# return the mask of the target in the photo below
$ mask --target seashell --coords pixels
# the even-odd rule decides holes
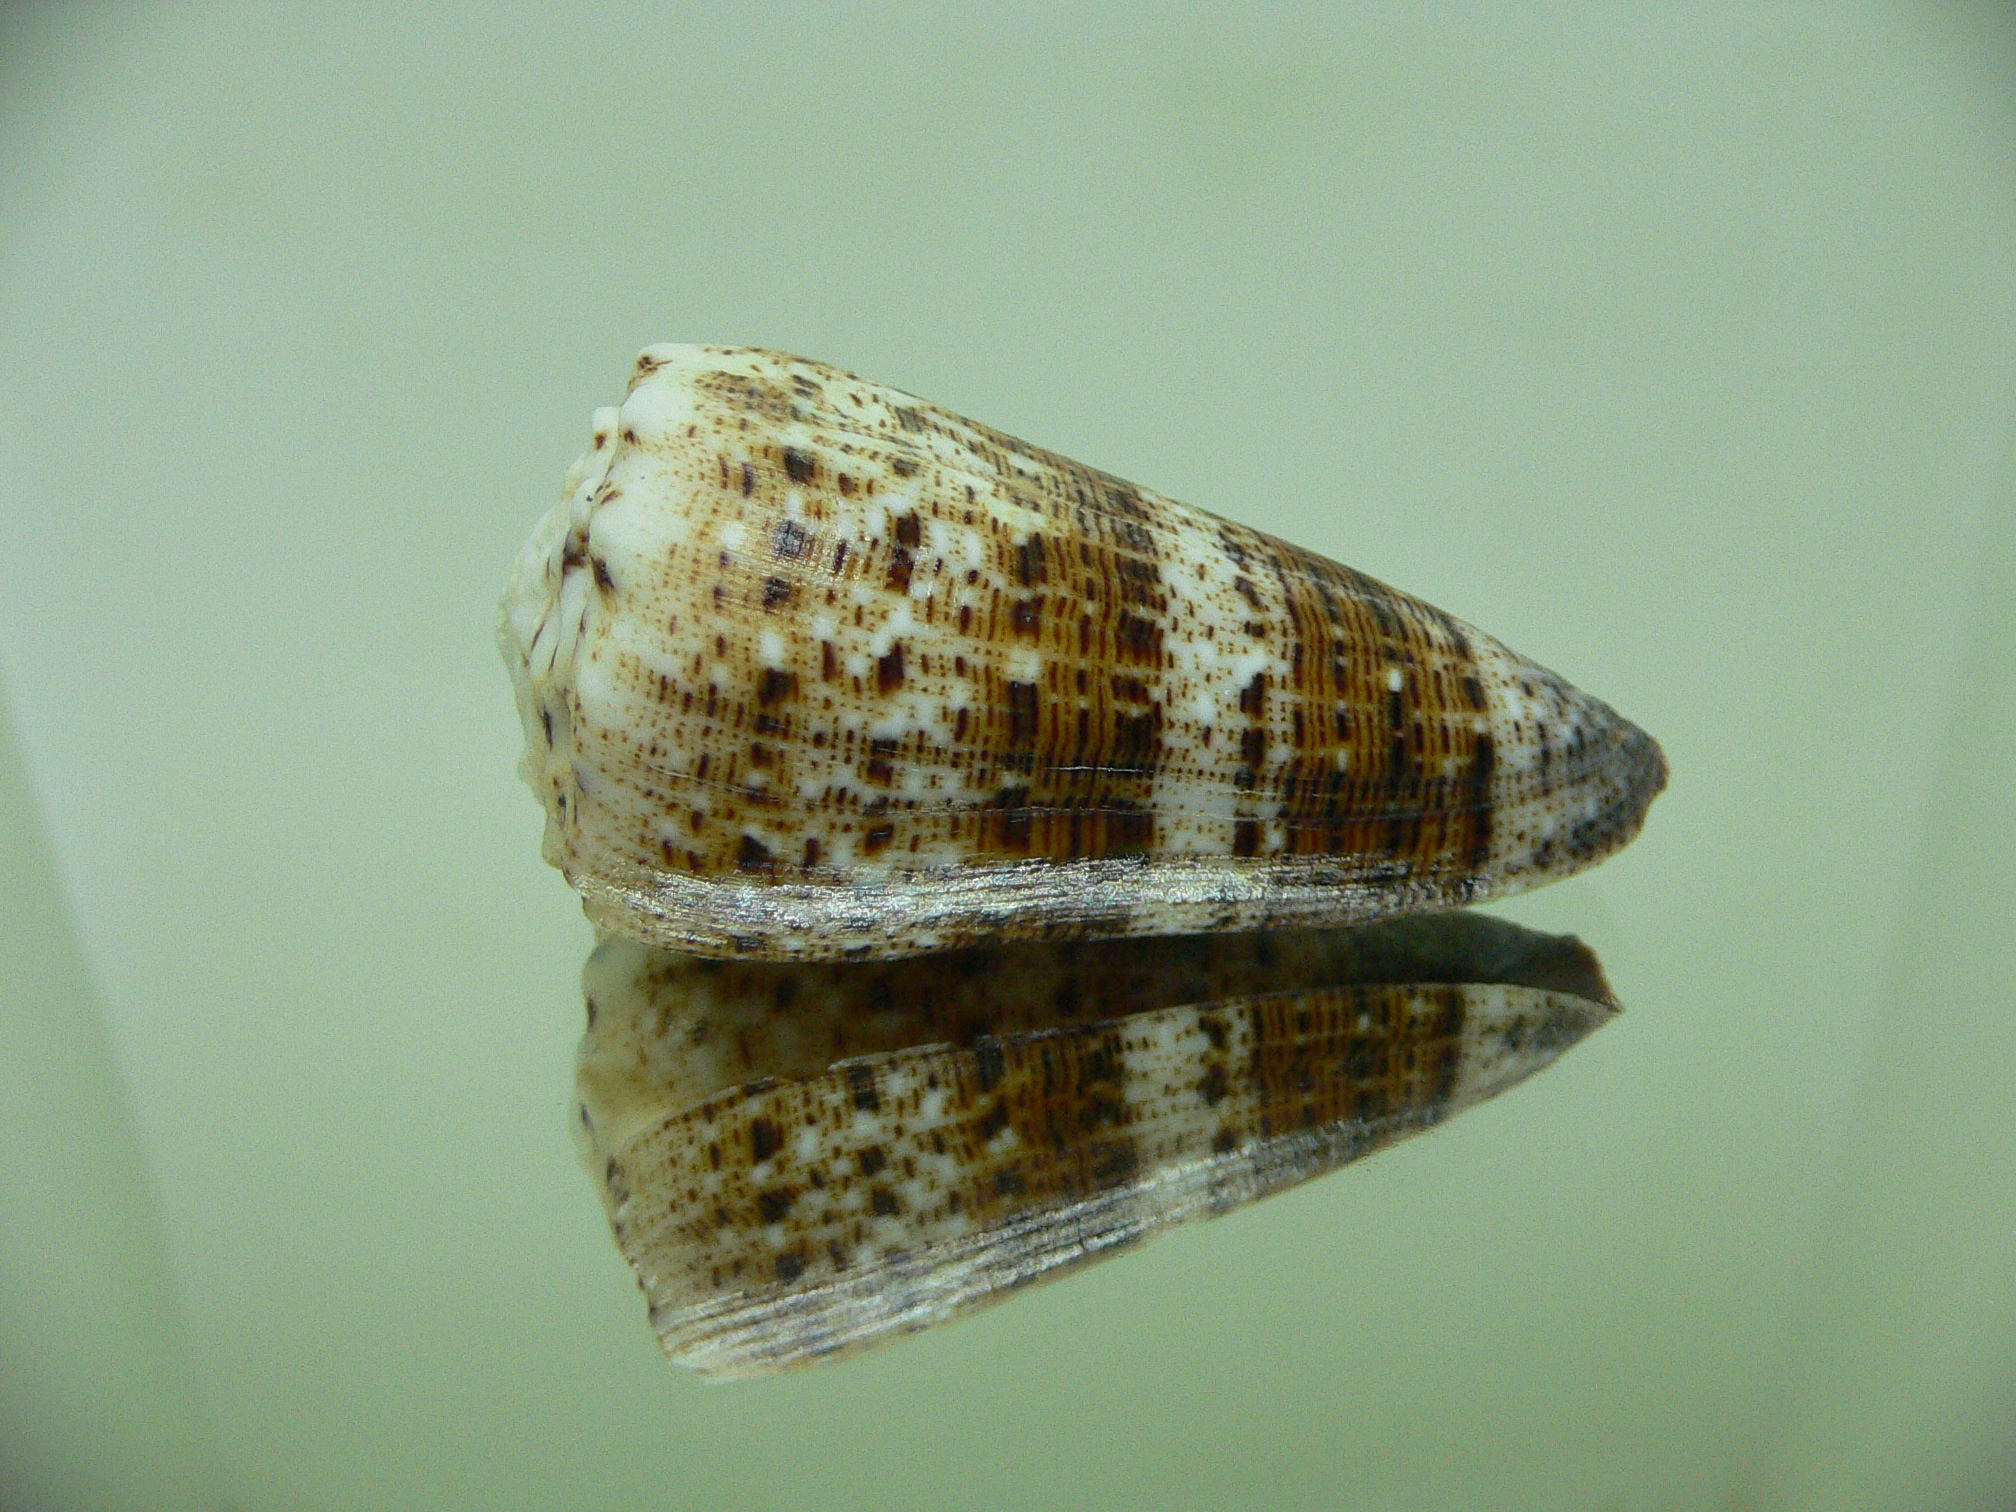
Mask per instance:
[[[1569,875],[1629,841],[1666,778],[1659,746],[1607,707],[1451,616],[1332,562],[833,368],[764,351],[661,345],[641,355],[622,407],[597,412],[593,445],[523,552],[505,599],[502,638],[528,740],[523,772],[547,808],[545,855],[578,887],[597,926],[672,949],[783,960],[908,955],[980,942],[1333,925],[1471,903]]]
[[[1586,947],[1486,917],[1456,912],[1343,929],[994,947],[866,965],[704,961],[613,936],[600,944],[583,973],[590,1017],[577,1075],[585,1153],[667,1353],[708,1377],[754,1375],[835,1357],[959,1315],[1189,1221],[1221,1213],[1364,1156],[1516,1084],[1613,1016],[1617,1005]]]
[[[1618,1011],[1598,964],[1581,944],[1448,909],[1567,876],[1628,842],[1666,779],[1659,746],[1604,705],[1451,616],[1339,565],[829,367],[754,349],[651,347],[518,561],[500,633],[527,736],[523,772],[547,808],[545,847],[603,933],[584,973],[589,1025],[577,1070],[583,1148],[667,1352],[708,1376],[750,1375],[848,1354],[1346,1164],[1517,1084]]]

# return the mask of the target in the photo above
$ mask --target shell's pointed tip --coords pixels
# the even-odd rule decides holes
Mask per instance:
[[[1639,726],[1618,717],[1619,728],[1615,737],[1615,767],[1621,775],[1622,801],[1620,807],[1629,815],[1628,834],[1634,834],[1641,827],[1652,803],[1667,787],[1670,773],[1667,759],[1658,741]]]
[[[1667,759],[1658,741],[1643,731],[1638,731],[1649,750],[1650,773],[1648,780],[1647,801],[1663,792],[1669,782],[1669,768]]]
[[[1592,861],[1627,846],[1645,826],[1651,805],[1668,784],[1668,767],[1662,748],[1649,733],[1605,708],[1613,724],[1589,773],[1591,815],[1581,827],[1592,843]]]
[[[1606,703],[1540,667],[1514,661],[1508,664],[1495,686],[1492,710],[1498,877],[1506,891],[1523,890],[1583,871],[1627,845],[1643,830],[1651,805],[1668,784],[1669,767],[1658,741]]]

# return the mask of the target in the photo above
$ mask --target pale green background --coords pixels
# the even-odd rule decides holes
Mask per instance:
[[[736,1508],[2009,1509],[2016,1497],[2016,43],[1997,6],[1560,6],[1483,8],[645,7],[634,10],[47,6],[0,14],[0,674],[12,727],[0,770],[0,1505],[36,1508]],[[1372,1163],[856,1364],[712,1390],[662,1361],[565,1132],[585,923],[544,866],[492,623],[503,571],[645,342],[760,342],[834,361],[1349,561],[1471,619],[1613,702],[1664,739],[1675,777],[1639,846],[1510,913],[1595,942],[1631,1012],[1531,1087]]]

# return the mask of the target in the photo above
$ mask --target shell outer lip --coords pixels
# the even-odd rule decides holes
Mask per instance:
[[[1486,885],[1475,877],[1432,878],[1372,859],[1308,858],[1306,866],[1241,874],[1207,861],[1133,857],[1008,863],[985,867],[930,869],[878,880],[743,882],[700,879],[673,873],[642,874],[627,884],[596,875],[571,876],[597,926],[659,946],[712,957],[784,960],[887,959],[936,953],[993,940],[1033,941],[1362,923],[1384,916],[1462,907],[1488,898]]]

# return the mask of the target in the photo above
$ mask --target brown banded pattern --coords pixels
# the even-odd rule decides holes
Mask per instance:
[[[699,953],[794,958],[908,954],[988,939],[1150,934],[1340,922],[1466,902],[1539,884],[1593,863],[1634,835],[1666,772],[1656,743],[1603,705],[1448,615],[1346,568],[829,366],[746,348],[653,347],[643,354],[622,407],[597,413],[594,443],[523,555],[506,598],[503,639],[527,733],[525,774],[548,807],[547,849],[604,927]]]
[[[618,939],[604,943],[584,975],[591,1013],[579,1071],[585,1151],[668,1351],[708,1375],[754,1374],[842,1354],[961,1313],[1114,1252],[1171,1226],[1224,1211],[1352,1161],[1517,1083],[1615,1013],[1594,958],[1575,942],[1460,913],[1343,930],[987,950],[875,967],[703,962]]]

